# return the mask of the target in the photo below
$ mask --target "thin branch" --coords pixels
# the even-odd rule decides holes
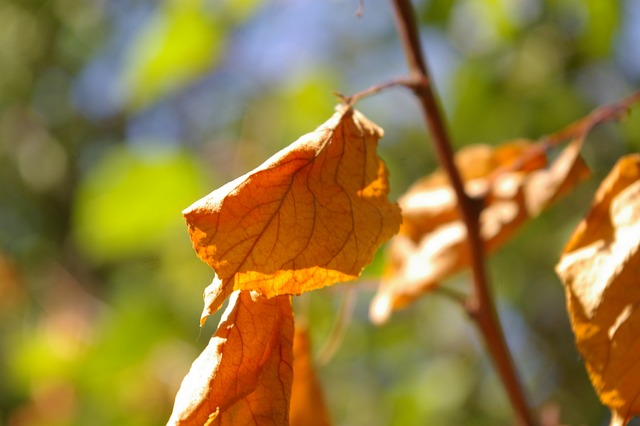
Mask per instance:
[[[439,285],[432,291],[436,294],[442,295],[442,296],[446,297],[451,300],[458,303],[460,305],[464,306],[468,297],[465,293],[459,291],[443,285]]]
[[[364,0],[358,0],[358,8],[355,13],[355,16],[359,18],[360,18],[364,15],[365,9],[365,7]]]
[[[410,0],[392,0],[398,32],[402,41],[412,78],[415,82],[414,92],[421,105],[424,119],[429,130],[438,155],[440,164],[447,174],[451,185],[457,197],[459,213],[467,228],[467,239],[473,277],[473,294],[467,299],[465,307],[480,329],[506,390],[516,415],[518,424],[527,426],[535,424],[532,417],[499,323],[485,271],[483,244],[479,231],[479,216],[482,209],[482,201],[469,197],[464,190],[462,179],[455,165],[452,148],[428,73],[425,59],[423,55],[413,9]]]
[[[415,82],[413,79],[405,77],[400,77],[377,84],[349,96],[346,96],[338,92],[334,92],[334,95],[338,97],[344,104],[352,106],[357,102],[362,99],[378,93],[387,89],[394,87],[403,86],[408,87],[413,89],[415,86]]]
[[[551,149],[568,140],[584,139],[593,128],[604,123],[620,119],[628,112],[631,107],[640,102],[640,92],[636,92],[614,103],[601,106],[592,111],[587,115],[579,119],[560,130],[539,139],[537,143],[529,148],[517,159],[509,164],[498,168],[492,172],[488,179],[489,182],[493,182],[497,177],[509,172],[522,169],[525,164],[537,162],[541,155],[545,155]]]
[[[583,137],[596,126],[603,123],[619,119],[635,104],[640,102],[640,92],[636,92],[614,103],[601,106],[594,110],[586,116],[580,119],[560,130],[542,139],[545,142],[552,146],[556,145],[566,140]]]

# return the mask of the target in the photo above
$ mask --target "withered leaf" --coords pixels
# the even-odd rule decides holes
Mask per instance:
[[[204,302],[204,306],[200,321],[201,327],[205,324],[207,317],[218,311],[222,304],[233,292],[233,287],[229,285],[223,285],[222,281],[216,275],[211,284],[205,288],[203,296]]]
[[[565,286],[568,309],[578,348],[583,355],[591,381],[601,401],[612,410],[614,420],[611,424],[624,425],[635,415],[640,414],[640,374],[638,329],[640,331],[640,287],[638,279],[640,275],[640,153],[621,158],[609,175],[602,183],[594,198],[590,211],[578,226],[564,250],[556,270]]]
[[[288,424],[292,377],[294,324],[290,296],[280,296],[269,299],[255,292],[239,291],[232,294],[229,304],[214,335],[203,352],[194,362],[189,372],[185,377],[177,394],[172,415],[167,425],[193,426],[212,425],[268,425],[279,426]]]
[[[293,349],[294,355],[293,369],[294,373],[291,398],[290,421],[290,426],[327,426],[331,425],[330,417],[325,402],[321,386],[315,371],[311,354],[311,344],[309,335],[306,327],[296,325]]]
[[[403,222],[400,233],[410,237],[417,242],[426,234],[444,224],[457,220],[459,216],[456,205],[456,197],[443,170],[438,169],[430,175],[420,179],[409,188],[399,201],[402,208]],[[493,172],[518,160],[526,152],[532,148],[531,141],[521,139],[508,142],[496,147],[483,144],[477,144],[464,147],[456,153],[454,159],[468,194],[472,196],[485,196],[490,184],[488,178]],[[546,156],[538,155],[519,165],[514,171],[525,171],[538,169],[546,166]]]
[[[485,206],[480,215],[480,231],[486,253],[494,251],[507,241],[527,220],[537,215],[545,207],[589,175],[588,169],[579,155],[582,139],[576,139],[568,145],[549,167],[545,169],[544,151],[524,141],[519,141],[496,148],[494,154],[489,146],[475,146],[461,150],[457,164],[473,163],[473,157],[478,155],[479,163],[472,173],[466,172],[465,190],[474,195],[485,198]],[[372,320],[377,323],[386,322],[393,309],[401,308],[422,294],[432,289],[444,279],[468,265],[469,261],[466,245],[467,230],[455,209],[455,197],[445,178],[427,178],[428,184],[419,184],[399,201],[406,219],[399,234],[391,240],[388,270],[372,303],[370,314]],[[420,202],[435,193],[451,193],[446,197],[442,197],[442,204]],[[517,160],[519,167],[496,175],[495,171]],[[534,157],[527,154],[534,151]],[[519,161],[521,156],[527,161]]]
[[[314,132],[305,135],[252,171],[220,188],[195,203],[184,211],[193,245],[199,257],[213,268],[221,280],[220,285],[231,286],[235,289],[255,290],[269,297],[284,294],[298,294],[338,282],[355,279],[370,261],[379,246],[397,232],[401,219],[399,206],[388,201],[388,173],[383,162],[376,154],[377,142],[384,132],[360,113],[346,106],[339,106],[336,113]],[[212,306],[220,305],[220,300],[212,300]],[[229,291],[211,291],[223,295]]]

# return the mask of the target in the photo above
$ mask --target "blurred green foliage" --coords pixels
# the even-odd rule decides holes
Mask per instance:
[[[198,5],[199,1],[173,1],[161,6],[130,46],[127,59],[130,64],[127,68],[123,91],[131,104],[138,106],[144,106],[169,92],[177,90],[215,65],[224,44],[224,33],[216,21],[208,17]]]
[[[0,426],[153,425],[167,421],[179,383],[217,324],[214,317],[198,335],[202,291],[214,274],[193,254],[180,211],[201,196],[245,172],[328,118],[336,101],[331,91],[348,94],[406,72],[388,3],[366,1],[364,17],[356,18],[357,1],[162,0],[0,0]],[[602,103],[622,97],[640,85],[640,3],[634,0],[424,0],[416,2],[427,53],[457,147],[474,142],[495,143],[517,137],[535,138],[562,127]],[[346,287],[359,294],[343,343],[332,362],[319,368],[334,419],[339,425],[479,425],[510,424],[508,402],[473,327],[450,301],[432,294],[396,315],[390,323],[377,329],[367,321],[368,305],[384,256],[379,254],[360,285],[337,286],[296,299],[297,315],[309,318],[317,349],[327,340]],[[597,401],[574,346],[564,307],[563,291],[552,270],[561,247],[589,203],[594,187],[619,155],[640,148],[640,127],[637,108],[623,125],[607,125],[592,134],[584,151],[596,177],[527,227],[490,261],[490,270],[507,336],[535,408],[557,407],[564,424],[605,424],[608,415]],[[393,197],[400,195],[410,183],[436,166],[412,96],[397,89],[360,102],[359,108],[387,132],[380,149],[390,168]],[[448,284],[466,289],[464,274]]]
[[[203,174],[198,168],[192,156],[159,145],[147,144],[142,151],[119,146],[104,155],[93,167],[78,186],[74,204],[73,219],[76,239],[80,249],[96,263],[106,260],[116,261],[131,255],[153,252],[155,247],[164,244],[168,234],[175,234],[176,228],[182,230],[183,224],[176,220],[176,213],[205,191]]]

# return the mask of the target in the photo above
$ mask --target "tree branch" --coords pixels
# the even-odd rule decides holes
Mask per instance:
[[[346,96],[338,92],[334,92],[334,95],[338,97],[345,105],[353,106],[355,103],[364,98],[378,93],[392,87],[403,86],[413,89],[415,85],[415,79],[404,77],[401,77],[393,79],[380,83],[376,84],[368,88],[358,92],[350,96]]]
[[[422,51],[416,22],[410,0],[392,0],[397,29],[403,45],[409,69],[414,82],[411,86],[421,106],[422,112],[437,152],[440,164],[447,174],[458,201],[457,205],[460,215],[466,226],[467,232],[467,244],[470,256],[474,291],[466,302],[467,312],[475,321],[482,335],[505,387],[516,415],[518,424],[530,426],[535,424],[531,414],[498,320],[485,269],[483,243],[480,235],[479,218],[483,205],[482,200],[474,199],[466,195],[461,177],[455,164],[452,148],[432,85]]]

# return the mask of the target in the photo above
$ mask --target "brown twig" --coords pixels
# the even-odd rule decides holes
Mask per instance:
[[[422,112],[437,152],[440,164],[447,174],[458,201],[458,209],[467,229],[467,239],[473,277],[474,291],[466,302],[467,312],[475,321],[483,336],[509,397],[517,418],[517,423],[521,425],[535,425],[499,323],[485,270],[483,246],[479,230],[479,216],[482,209],[482,200],[473,199],[466,194],[461,177],[455,165],[452,148],[431,83],[422,51],[413,9],[410,0],[392,0],[398,32],[402,41],[411,75],[413,90],[421,105]]]
[[[364,98],[378,93],[391,87],[404,86],[413,89],[415,84],[413,79],[405,77],[400,77],[377,84],[358,92],[350,96],[346,96],[338,92],[334,92],[334,95],[338,97],[345,105],[353,106],[355,103]]]
[[[522,169],[527,163],[535,163],[540,156],[546,154],[549,150],[568,140],[584,139],[589,132],[595,127],[604,123],[620,119],[635,104],[640,103],[640,92],[636,92],[614,103],[601,106],[591,112],[587,115],[577,120],[563,128],[549,135],[540,138],[537,143],[529,148],[516,160],[493,171],[488,178],[489,182],[494,181],[497,177],[509,172]]]
[[[597,125],[610,121],[618,119],[629,110],[632,106],[640,101],[640,92],[636,92],[614,103],[601,106],[594,110],[586,116],[580,119],[560,130],[542,139],[545,142],[552,146],[556,145],[568,139],[583,137]]]
[[[364,0],[358,0],[358,8],[355,13],[355,16],[359,18],[360,18],[364,15],[365,9],[365,7]]]
[[[467,294],[466,294],[455,289],[450,288],[443,285],[437,285],[433,290],[434,294],[441,295],[463,306],[465,305],[468,298]]]

